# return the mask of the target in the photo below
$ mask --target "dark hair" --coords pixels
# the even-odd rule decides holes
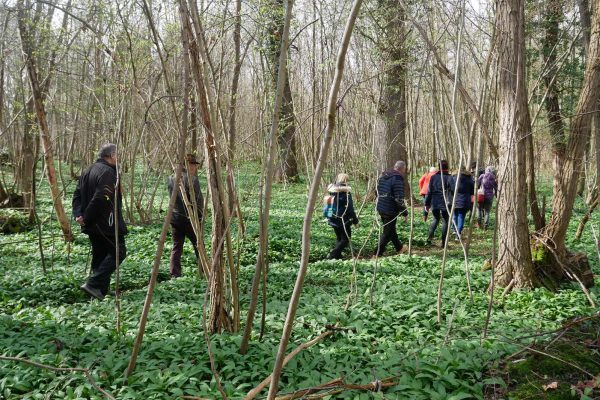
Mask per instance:
[[[107,144],[102,145],[98,153],[98,157],[101,158],[106,158],[111,156],[117,152],[117,147],[116,145],[111,143],[107,143]]]
[[[440,160],[439,163],[439,169],[442,171],[447,171],[449,169],[449,165],[447,160]]]

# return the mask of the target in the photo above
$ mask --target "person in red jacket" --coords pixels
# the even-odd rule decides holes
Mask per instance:
[[[430,178],[438,171],[435,167],[431,167],[428,172],[423,175],[420,179],[419,182],[420,194],[423,198],[424,199],[427,194],[427,192],[429,185]]]
[[[437,169],[434,167],[430,167],[429,172],[425,173],[420,179],[419,181],[420,195],[422,196],[423,202],[424,204],[428,190],[430,178],[437,173]],[[427,217],[427,212],[424,207],[423,212],[423,220],[426,221]]]

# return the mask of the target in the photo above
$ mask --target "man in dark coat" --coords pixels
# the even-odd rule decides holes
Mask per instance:
[[[429,186],[427,195],[425,199],[425,208],[426,216],[430,209],[433,215],[433,220],[430,226],[428,235],[427,244],[431,245],[435,232],[440,221],[443,219],[442,232],[442,247],[446,242],[446,238],[449,220],[449,215],[447,205],[452,201],[451,190],[451,175],[449,175],[448,164],[447,160],[440,160],[439,171],[430,178]]]
[[[170,261],[170,271],[171,277],[176,278],[181,276],[181,258],[186,237],[190,240],[193,246],[196,257],[198,260],[197,239],[190,217],[190,214],[182,196],[181,188],[177,188],[177,196],[173,211],[171,222],[173,245]],[[185,192],[186,200],[192,208],[192,214],[196,215],[198,222],[197,226],[199,226],[202,219],[203,207],[204,203],[197,174],[199,163],[193,154],[187,154],[185,160],[185,168],[181,177]],[[171,175],[168,179],[168,187],[169,195],[171,195],[175,184],[175,176]]]
[[[73,196],[72,207],[73,216],[81,228],[82,232],[88,235],[92,248],[92,271],[86,282],[80,288],[93,297],[101,300],[109,293],[110,279],[117,266],[117,261],[120,265],[126,256],[126,247],[124,237],[128,232],[122,214],[122,195],[118,177],[117,164],[117,146],[110,143],[102,146],[97,161],[86,169],[80,177]]]
[[[383,172],[378,181],[377,186],[377,201],[376,208],[382,220],[383,226],[383,230],[375,253],[378,257],[383,254],[388,243],[392,242],[397,252],[401,250],[403,246],[397,235],[396,226],[396,222],[399,214],[406,218],[407,214],[404,199],[404,173],[407,165],[402,161],[397,161],[394,166],[393,170]]]

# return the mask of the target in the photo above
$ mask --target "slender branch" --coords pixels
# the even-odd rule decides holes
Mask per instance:
[[[56,367],[36,362],[26,359],[19,357],[0,356],[0,360],[9,361],[13,361],[22,363],[30,365],[38,368],[50,370],[56,372],[79,372],[83,373],[92,386],[104,395],[107,399],[115,400],[115,397],[108,392],[101,388],[95,381],[90,373],[89,369],[78,367],[66,368]]]

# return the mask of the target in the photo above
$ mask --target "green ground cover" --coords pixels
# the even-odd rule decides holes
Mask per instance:
[[[354,328],[337,333],[296,356],[284,370],[279,390],[284,394],[342,377],[348,383],[363,384],[392,377],[397,384],[380,394],[348,391],[334,398],[366,398],[451,399],[482,398],[490,392],[508,398],[526,398],[532,394],[521,395],[514,379],[517,372],[505,373],[505,358],[531,343],[549,339],[551,335],[535,338],[530,335],[555,329],[565,320],[594,313],[578,286],[568,285],[555,294],[543,289],[496,296],[487,338],[481,338],[489,299],[485,293],[491,275],[481,267],[491,254],[491,232],[475,231],[469,264],[472,298],[469,293],[459,244],[451,243],[445,274],[441,324],[436,323],[436,296],[441,267],[441,248],[423,248],[426,228],[416,207],[414,243],[416,256],[401,255],[370,259],[378,236],[371,202],[362,209],[360,228],[354,231],[353,251],[364,247],[365,259],[334,261],[324,260],[335,238],[317,210],[313,227],[311,262],[292,338],[290,349],[319,335],[329,323]],[[86,276],[89,263],[89,247],[86,236],[79,234],[71,246],[61,242],[56,225],[48,219],[52,205],[43,199],[39,211],[43,221],[43,244],[48,273],[43,276],[35,231],[0,236],[0,353],[5,356],[16,356],[59,367],[88,367],[97,383],[119,399],[164,399],[192,396],[207,398],[220,398],[210,370],[201,320],[205,282],[196,276],[192,250],[186,244],[183,279],[168,280],[168,243],[161,265],[161,271],[137,368],[127,385],[123,379],[143,303],[161,223],[131,227],[127,240],[128,256],[121,269],[123,332],[117,334],[114,299],[90,302],[78,288]],[[237,354],[242,334],[221,334],[210,337],[224,388],[231,398],[240,398],[270,373],[298,266],[301,227],[306,199],[306,182],[275,187],[270,226],[271,260],[268,283],[266,330],[261,342],[257,326],[248,355]],[[0,398],[102,398],[81,373],[55,373],[19,363],[0,361]],[[257,173],[250,167],[238,178],[247,232],[240,244],[242,322],[244,318],[257,248]],[[570,247],[587,252],[597,274],[598,264],[594,239],[588,230],[580,242],[570,241]],[[357,296],[346,310],[346,300],[354,277],[357,284]],[[600,372],[597,363],[586,364],[575,358],[570,361],[595,374]],[[570,231],[571,238],[585,208],[579,203]],[[407,242],[407,225],[400,225],[401,234]],[[600,291],[596,286],[591,293],[600,302]],[[567,387],[566,396],[582,396]],[[354,196],[358,209],[363,196]],[[542,361],[523,361],[538,365]],[[354,191],[361,194],[360,183]]]

